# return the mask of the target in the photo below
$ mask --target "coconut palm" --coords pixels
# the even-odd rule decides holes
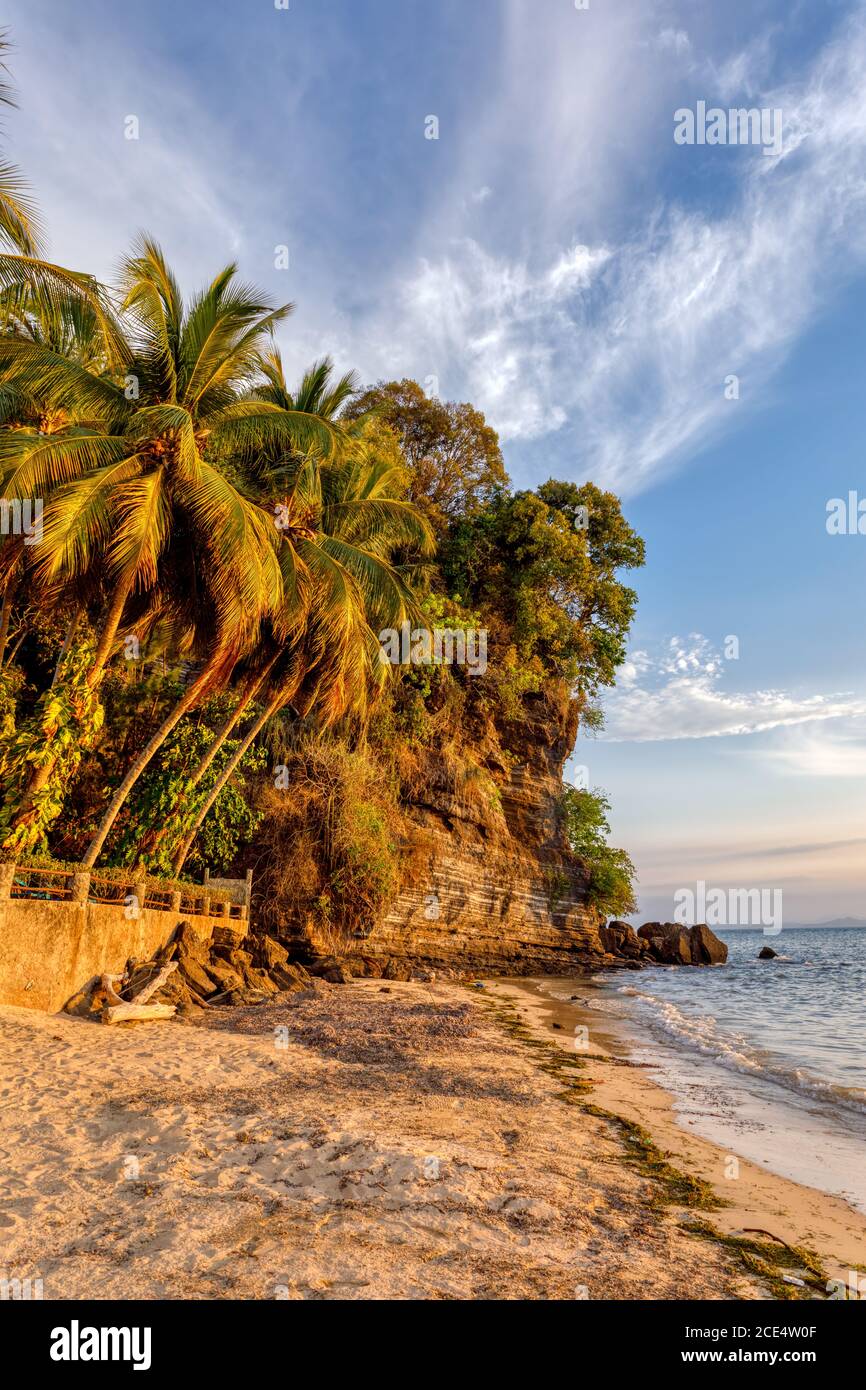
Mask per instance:
[[[34,580],[47,591],[99,568],[109,598],[100,617],[88,679],[92,688],[99,683],[115,646],[125,610],[138,596],[159,592],[163,560],[171,544],[186,546],[196,562],[193,571],[198,608],[209,615],[208,661],[171,718],[132,767],[122,786],[124,796],[182,714],[224,679],[236,659],[254,643],[264,614],[273,610],[287,616],[273,520],[244,485],[245,468],[265,449],[272,456],[313,449],[329,457],[340,442],[335,426],[304,411],[250,398],[265,340],[293,306],[275,307],[238,281],[235,266],[228,266],[187,306],[159,247],[144,238],[124,266],[122,315],[128,363],[125,379],[73,359],[35,334],[17,333],[0,342],[0,363],[8,390],[69,421],[48,436],[25,426],[0,434],[0,475],[6,495],[13,486],[20,495],[48,496]],[[51,773],[49,763],[30,778],[29,801]],[[114,798],[109,822],[95,839],[100,845],[117,812]],[[299,571],[289,587],[297,597],[304,578]]]

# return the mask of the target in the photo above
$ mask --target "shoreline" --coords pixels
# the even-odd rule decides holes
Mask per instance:
[[[465,985],[361,980],[275,997],[265,1005],[211,1010],[202,1022],[163,1021],[110,1027],[67,1016],[0,1007],[0,1158],[9,1194],[0,1221],[0,1274],[44,1281],[44,1299],[539,1300],[769,1299],[812,1296],[700,1228],[704,1215],[666,1174],[631,1161],[613,1115],[633,1116],[699,1175],[718,1164],[720,1151],[675,1127],[669,1097],[638,1067],[599,1051],[578,1071],[552,1026],[558,1007],[521,978],[473,989]],[[836,1201],[743,1164],[738,1190],[753,1203],[710,1213],[721,1231],[753,1225],[795,1243],[806,1241],[825,1258],[827,1275],[842,1277],[856,1249],[866,1250],[866,1220]],[[511,1023],[518,1009],[529,1030]]]
[[[586,1075],[594,1087],[590,1098],[607,1110],[645,1128],[678,1167],[710,1184],[725,1204],[712,1214],[712,1224],[726,1235],[740,1236],[746,1228],[766,1230],[791,1245],[805,1245],[820,1255],[830,1276],[846,1279],[851,1268],[866,1263],[866,1216],[843,1198],[766,1169],[723,1145],[680,1124],[674,1094],[656,1079],[654,1063],[632,1060],[635,1046],[628,1027],[613,1015],[597,1013],[575,1001],[560,1001],[543,991],[555,977],[496,978],[484,982],[494,997],[515,997],[526,1024],[567,1052],[579,1056],[568,1041],[576,1025],[588,1028],[593,1060],[586,1063]],[[585,976],[556,977],[556,984],[586,992],[589,978]],[[641,1052],[652,1052],[652,1039],[642,1038]],[[737,1177],[725,1176],[735,1170]]]

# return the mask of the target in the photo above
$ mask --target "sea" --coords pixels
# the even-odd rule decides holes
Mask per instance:
[[[787,927],[776,937],[759,930],[715,930],[730,948],[726,965],[713,967],[663,967],[599,974],[585,988],[587,1004],[626,1038],[630,1057],[652,1064],[654,1077],[672,1094],[679,1124],[778,1174],[840,1196],[866,1212],[866,928]],[[760,960],[757,953],[767,944],[778,953],[774,960]],[[548,979],[548,993],[560,993]]]

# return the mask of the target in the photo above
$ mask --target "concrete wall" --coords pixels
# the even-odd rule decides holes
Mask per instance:
[[[136,917],[127,917],[125,907],[95,903],[8,898],[7,882],[0,883],[0,1003],[55,1012],[90,979],[103,973],[121,973],[129,956],[145,959],[169,942],[180,921],[188,921],[203,939],[209,939],[216,925],[228,925],[224,915],[190,916],[175,910],[142,909]],[[247,923],[234,921],[233,925],[246,928]]]

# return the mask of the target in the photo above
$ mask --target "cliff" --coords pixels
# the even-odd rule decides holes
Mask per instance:
[[[407,828],[401,848],[401,888],[394,902],[369,934],[353,942],[355,961],[370,973],[406,966],[518,974],[567,972],[602,955],[598,913],[586,903],[586,877],[567,849],[560,806],[563,764],[574,746],[578,717],[575,703],[543,695],[523,696],[523,716],[504,727],[489,725],[478,740],[477,753],[494,789],[491,796],[456,795],[446,767],[432,759],[426,770],[423,795],[405,805]]]

